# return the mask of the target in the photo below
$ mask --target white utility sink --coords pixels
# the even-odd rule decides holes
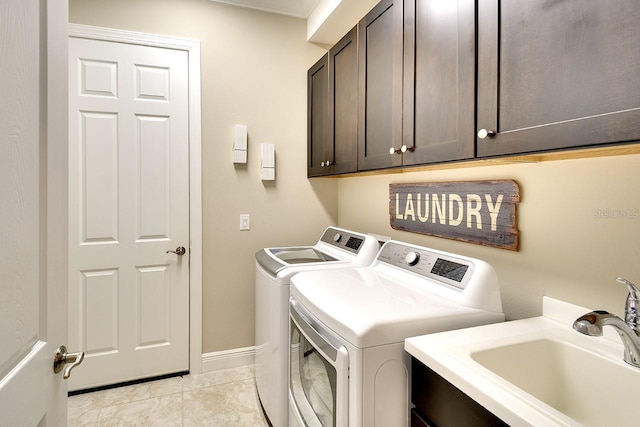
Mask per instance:
[[[598,338],[585,336],[571,329],[574,319],[590,310],[544,297],[544,317],[534,318],[410,338],[404,342],[407,351],[511,426],[637,426],[638,390],[640,386],[640,370],[623,362],[623,347],[615,332]]]
[[[626,425],[631,425],[630,412],[610,410],[606,408],[634,408],[637,404],[637,390],[640,385],[640,369],[614,363],[608,359],[565,342],[549,339],[539,339],[531,341],[476,352],[471,354],[472,359],[510,383],[573,419],[586,425]],[[616,419],[616,415],[622,416],[624,419]]]

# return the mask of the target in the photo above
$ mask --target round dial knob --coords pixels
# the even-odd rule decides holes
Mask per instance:
[[[419,262],[420,258],[420,254],[417,252],[410,252],[406,255],[405,259],[405,261],[409,266],[413,266],[415,265]]]
[[[340,233],[336,233],[333,237],[334,242],[338,242],[342,239],[342,235]]]

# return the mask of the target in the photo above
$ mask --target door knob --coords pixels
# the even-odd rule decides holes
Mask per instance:
[[[60,372],[64,368],[63,379],[68,379],[70,376],[71,370],[77,366],[83,361],[84,357],[84,351],[73,353],[67,353],[67,349],[65,345],[61,345],[56,351],[54,358],[53,369],[56,374]]]
[[[173,253],[177,255],[183,255],[187,252],[186,251],[185,247],[181,246],[179,246],[174,250],[170,250],[166,251],[167,255],[169,253]]]

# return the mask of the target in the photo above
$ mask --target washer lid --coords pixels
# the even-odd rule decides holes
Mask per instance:
[[[314,246],[275,247],[262,249],[255,254],[257,263],[272,276],[280,275],[286,269],[293,269],[286,274],[293,274],[298,271],[322,268],[319,266],[331,266],[342,263],[348,262],[360,265],[369,265],[375,258],[380,248],[380,244],[375,237],[334,227],[328,227]]]
[[[356,268],[301,272],[291,278],[291,296],[315,317],[344,339],[359,348],[402,342],[407,337],[503,321],[504,314],[464,306],[442,292],[438,294],[432,291],[443,287],[409,273],[401,272],[388,268],[360,267]]]
[[[331,256],[312,247],[293,247],[289,248],[271,248],[266,250],[270,251],[277,258],[289,264],[313,263],[318,262],[336,261],[336,258]]]

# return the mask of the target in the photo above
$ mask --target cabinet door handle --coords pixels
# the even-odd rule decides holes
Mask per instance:
[[[492,137],[496,135],[496,132],[493,130],[488,130],[483,128],[478,131],[477,135],[479,139],[484,139],[488,137]]]
[[[408,152],[406,151],[413,152],[415,149],[415,147],[407,147],[406,145],[402,145],[401,148],[397,149],[396,149],[393,147],[392,146],[389,150],[389,154],[391,155],[398,154],[402,154]]]
[[[406,151],[413,152],[415,149],[415,147],[407,147],[406,145],[402,145],[400,152],[403,153],[408,152]]]

